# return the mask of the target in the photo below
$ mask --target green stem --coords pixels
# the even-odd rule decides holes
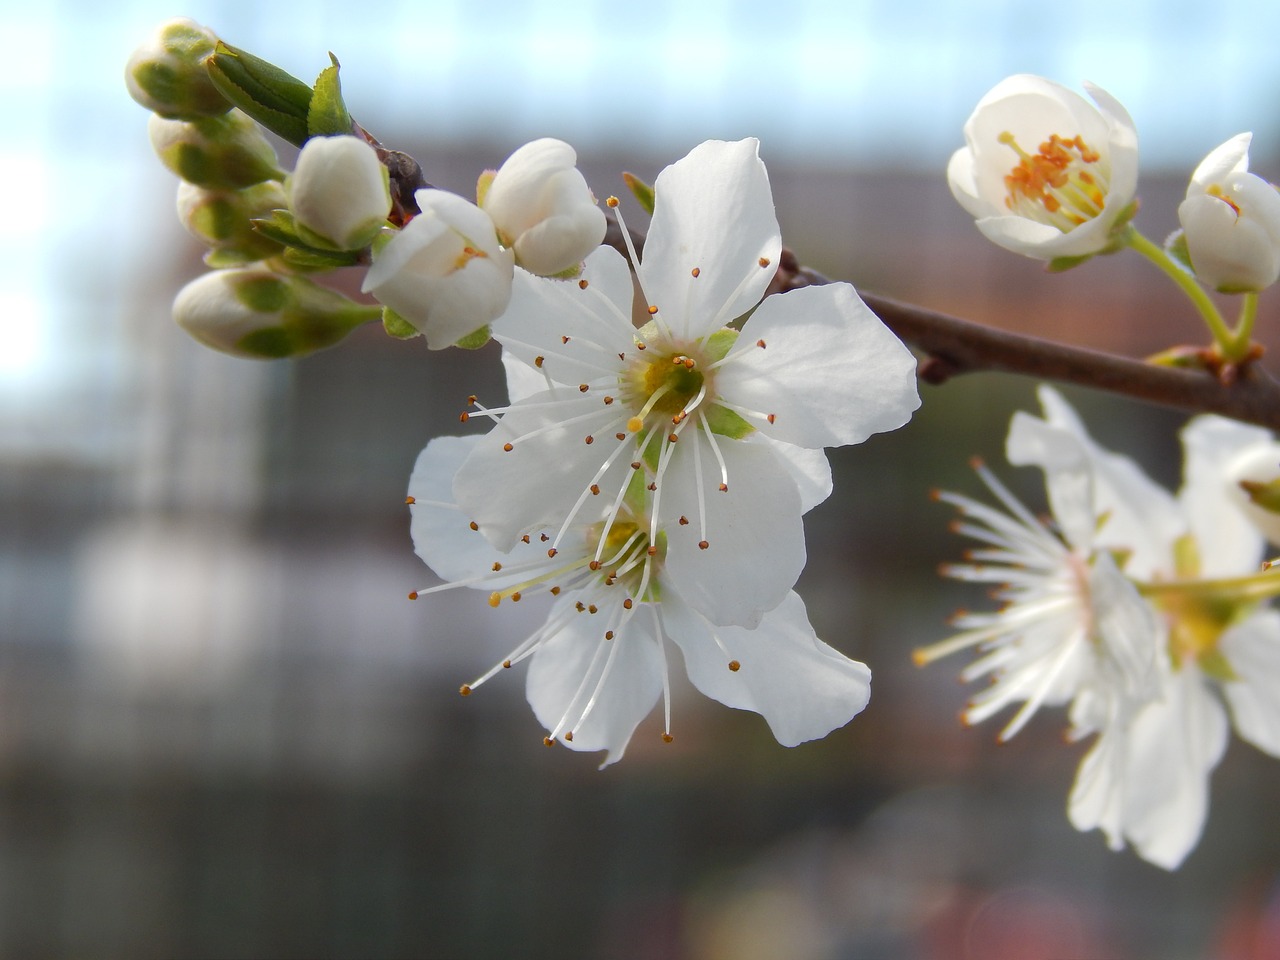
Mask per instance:
[[[1256,290],[1243,294],[1239,318],[1232,337],[1232,347],[1233,355],[1238,358],[1243,357],[1247,354],[1250,346],[1252,333],[1257,315],[1258,295]]]
[[[1234,578],[1178,580],[1149,582],[1134,581],[1141,596],[1154,599],[1170,595],[1188,597],[1201,597],[1242,601],[1259,601],[1280,596],[1280,567],[1273,567],[1267,571],[1256,574]]]
[[[1124,235],[1125,242],[1134,250],[1145,257],[1177,284],[1196,307],[1207,325],[1221,353],[1229,360],[1239,360],[1243,355],[1237,353],[1236,338],[1203,287],[1167,254],[1164,249],[1152,242],[1130,224]]]

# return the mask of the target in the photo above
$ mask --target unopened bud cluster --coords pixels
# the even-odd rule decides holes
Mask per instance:
[[[187,19],[165,23],[129,60],[125,78],[132,97],[153,112],[149,134],[158,157],[181,181],[178,214],[190,233],[210,248],[205,261],[215,269],[254,267],[254,276],[275,275],[285,290],[298,291],[306,275],[349,266],[370,267],[361,287],[386,309],[381,315],[389,332],[401,337],[424,334],[430,348],[480,344],[488,340],[488,325],[508,308],[516,266],[545,277],[577,275],[586,256],[603,242],[605,219],[576,164],[575,150],[559,140],[541,139],[519,149],[497,170],[481,175],[476,205],[446,190],[417,189],[411,210],[394,202],[390,173],[382,149],[351,120],[342,101],[336,60],[310,87],[257,57],[222,43],[211,31]],[[175,302],[176,320],[202,342],[237,355],[294,355],[334,342],[333,330],[370,311],[338,295],[300,297],[296,309],[315,310],[316,335],[279,337],[267,310],[245,312],[237,299],[214,294],[239,288],[245,278],[240,275],[198,280],[199,289]],[[263,127],[300,146],[294,171],[285,173]],[[247,323],[260,322],[271,350],[244,349]],[[295,311],[287,326],[296,333],[305,318]],[[217,317],[214,303],[224,303],[226,314]]]

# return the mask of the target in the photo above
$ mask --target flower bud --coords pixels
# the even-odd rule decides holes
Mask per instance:
[[[126,66],[125,77],[128,90],[135,101],[162,117],[178,119],[193,119],[224,114],[231,108],[231,103],[214,87],[203,62],[214,50],[218,38],[211,30],[189,19],[177,18],[161,24],[151,38],[135,50]]]
[[[298,226],[320,238],[324,243],[342,250],[355,250],[367,246],[385,225],[391,208],[388,170],[368,143],[354,136],[312,137],[302,148],[288,183],[289,205]]]
[[[426,188],[414,194],[422,212],[416,216],[376,254],[362,287],[425,335],[431,350],[450,346],[481,329],[502,314],[510,300],[514,270],[513,252],[500,246],[493,223],[483,210],[448,192]]]
[[[1247,171],[1251,133],[1240,134],[1213,150],[1197,167],[1178,212],[1190,260],[1197,277],[1204,283],[1223,292],[1246,292],[1260,290],[1275,283],[1280,274],[1280,195],[1272,185]]]
[[[480,200],[480,205],[493,219],[503,245],[514,250],[516,262],[530,272],[549,277],[574,267],[602,242],[606,227],[605,218],[582,175],[576,168],[576,154],[572,147],[560,140],[543,138],[524,145],[512,154],[493,177]]]
[[[209,189],[234,190],[270,179],[283,179],[283,174],[277,166],[275,152],[256,123],[238,109],[224,115],[187,121],[167,119],[154,115],[150,118],[149,132],[153,148],[163,163],[173,172],[186,181]]]
[[[333,345],[358,326],[382,317],[378,306],[360,304],[300,276],[282,274],[260,267],[211,271],[188,284],[179,292],[173,307],[174,320],[198,341],[219,351],[243,358],[263,359],[299,356]]]
[[[177,194],[178,217],[190,234],[218,253],[217,261],[228,265],[233,259],[245,264],[281,253],[281,245],[255,230],[250,221],[256,218],[266,218],[272,211],[286,207],[285,191],[278,181],[269,180],[238,191],[211,191],[184,181],[180,183]]]

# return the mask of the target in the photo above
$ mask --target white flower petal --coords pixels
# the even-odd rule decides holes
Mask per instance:
[[[775,273],[782,247],[767,174],[758,154],[758,141],[751,138],[735,142],[707,141],[694,148],[686,157],[661,171],[655,183],[655,208],[643,253],[640,275],[645,294],[677,338],[695,339],[706,336],[747,311],[760,300]]]
[[[772,448],[778,461],[787,471],[795,482],[800,496],[802,513],[806,513],[826,500],[833,491],[832,473],[829,459],[822,449],[807,449],[773,439],[756,430],[743,442],[761,444]]]
[[[524,363],[536,368],[557,383],[573,386],[600,381],[616,385],[622,362],[617,355],[634,348],[634,330],[630,320],[632,293],[630,272],[625,259],[613,249],[601,247],[589,257],[580,281],[550,280],[519,270],[514,279],[511,302],[505,313],[490,326],[495,338]]]
[[[1232,577],[1254,572],[1262,559],[1263,543],[1261,535],[1248,516],[1243,493],[1238,486],[1238,466],[1248,460],[1253,450],[1269,450],[1275,461],[1276,472],[1280,474],[1280,446],[1275,444],[1269,430],[1206,414],[1192,419],[1181,432],[1184,455],[1184,477],[1178,500],[1195,539],[1200,562],[1199,575],[1210,578]]]
[[[495,429],[485,436],[458,471],[454,484],[455,500],[469,519],[476,521],[486,538],[501,550],[508,550],[521,535],[546,527],[557,529],[592,482],[597,482],[605,493],[591,499],[609,502],[628,472],[630,455],[624,451],[606,474],[596,481],[592,480],[597,471],[620,445],[634,442],[629,437],[622,442],[615,439],[617,415],[596,396],[558,388],[531,396],[507,413]],[[584,442],[587,436],[594,438],[591,444]]]
[[[875,433],[896,429],[906,423],[919,404],[914,375],[917,362],[911,353],[859,298],[852,285],[840,283],[805,288],[766,298],[745,324],[733,359],[717,371],[717,389],[728,402],[775,417],[773,424],[758,424],[760,430],[782,441],[812,448],[858,443]],[[764,341],[765,348],[746,346]]]
[[[1203,159],[1194,172],[1188,187],[1187,198],[1204,193],[1210,186],[1220,183],[1231,174],[1247,172],[1249,163],[1248,154],[1252,136],[1251,131],[1234,136],[1214,149]]]
[[[1273,756],[1280,757],[1280,676],[1280,612],[1267,608],[1226,631],[1220,641],[1220,650],[1239,679],[1225,682],[1222,687],[1230,707],[1235,728],[1240,737]]]
[[[719,441],[719,447],[728,471],[728,491],[719,492],[720,471],[704,434],[687,429],[679,441],[681,448],[658,486],[659,513],[668,537],[665,583],[671,583],[684,599],[714,623],[753,627],[786,597],[804,566],[805,554],[799,492],[793,480],[772,449],[762,445]],[[696,469],[700,459],[703,480],[699,488]],[[707,550],[697,546],[704,537],[704,515]],[[682,525],[676,519],[682,516],[690,522]]]
[[[756,629],[728,626],[716,627],[675,597],[664,598],[662,613],[666,633],[681,647],[690,679],[701,692],[729,706],[761,713],[779,743],[788,747],[822,737],[848,722],[867,705],[870,694],[870,672],[863,663],[849,659],[816,637],[800,596],[791,591],[778,607],[766,614]],[[740,667],[735,672],[727,666],[731,659]]]
[[[653,708],[663,690],[663,662],[650,617],[641,612],[612,640],[603,640],[605,610],[595,615],[581,614],[573,617],[568,625],[547,640],[531,658],[525,695],[539,721],[550,732],[567,717],[566,725],[557,736],[557,741],[577,751],[608,750],[603,766],[620,760],[635,728]],[[597,699],[584,723],[578,721],[593,696]],[[565,731],[573,733],[572,742],[564,739]],[[552,617],[565,606],[561,603],[552,612]]]
[[[1209,801],[1209,776],[1227,747],[1228,727],[1225,712],[1196,669],[1187,666],[1166,679],[1164,700],[1151,703],[1134,718],[1128,732],[1124,813],[1125,835],[1143,858],[1170,871],[1178,867],[1200,838],[1207,816]]]
[[[419,455],[409,481],[408,494],[416,500],[411,509],[410,530],[415,553],[445,581],[463,580],[477,575],[490,567],[499,554],[480,534],[470,528],[468,520],[453,503],[453,482],[458,469],[480,441],[480,437],[445,437],[433,438]]]

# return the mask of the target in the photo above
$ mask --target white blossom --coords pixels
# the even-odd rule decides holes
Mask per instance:
[[[1120,219],[1131,215],[1137,185],[1138,151],[1135,127],[1124,107],[1101,88],[1084,84],[1097,107],[1063,86],[1035,75],[1014,75],[1002,81],[981,99],[964,127],[966,146],[953,153],[946,174],[954,197],[977,220],[976,225],[989,239],[1010,251],[1043,260],[1083,257],[1102,252],[1113,243],[1113,231]]]
[[[461,689],[465,695],[504,669],[528,658],[527,697],[547,733],[544,743],[562,742],[578,751],[607,750],[605,765],[620,759],[635,728],[661,698],[664,702],[663,739],[670,739],[669,641],[681,650],[690,680],[705,694],[728,705],[761,713],[780,743],[790,746],[825,735],[860,712],[869,700],[869,670],[817,639],[799,596],[790,591],[754,630],[712,624],[687,596],[686,583],[672,571],[675,554],[689,548],[662,526],[655,534],[644,512],[645,490],[640,486],[610,503],[594,503],[591,510],[581,512],[550,548],[552,528],[525,534],[508,554],[494,549],[452,497],[455,473],[483,437],[433,439],[419,457],[409,485],[415,550],[446,583],[410,594],[414,598],[436,591],[466,585],[488,592],[491,607],[548,590],[556,598],[546,621],[492,669]]]
[[[1252,134],[1243,132],[1213,150],[1195,170],[1178,213],[1189,255],[1197,277],[1209,286],[1228,292],[1257,291],[1269,286],[1280,277],[1280,195],[1272,185],[1248,171],[1248,151]]]
[[[482,190],[479,204],[493,219],[503,245],[514,250],[516,264],[535,274],[549,276],[574,268],[602,242],[606,227],[605,218],[576,164],[576,153],[570,145],[559,140],[543,138],[522,146],[511,155]]]
[[[422,189],[414,194],[421,211],[376,254],[362,287],[424,334],[431,349],[443,349],[482,329],[502,313],[510,300],[514,263],[512,253],[500,245],[492,221],[484,211],[453,194],[437,189]]]
[[[912,355],[844,283],[808,288],[760,300],[777,268],[781,244],[767,177],[754,140],[706,143],[660,174],[656,183],[656,206],[638,276],[650,321],[638,330],[632,322],[633,281],[625,259],[606,246],[590,255],[576,284],[518,274],[510,308],[491,328],[508,352],[542,378],[542,391],[481,413],[502,419],[458,473],[457,500],[501,550],[535,527],[564,527],[597,496],[611,498],[641,475],[652,493],[651,523],[682,545],[669,564],[682,580],[707,585],[700,597],[685,594],[712,622],[752,626],[783,599],[803,566],[802,501],[792,463],[811,473],[823,447],[852,443],[903,424],[918,404]],[[783,574],[776,578],[750,566],[747,556]],[[739,332],[727,324],[755,308]]]

